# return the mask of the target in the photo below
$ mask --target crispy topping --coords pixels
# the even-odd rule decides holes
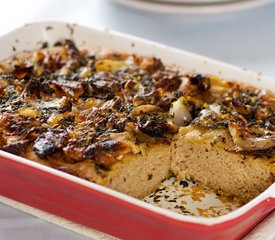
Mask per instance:
[[[68,135],[65,131],[61,130],[51,130],[42,134],[38,137],[36,139],[34,143],[34,150],[37,155],[42,158],[47,158],[47,157],[52,155],[63,148],[67,143],[68,139]]]
[[[161,88],[166,91],[173,91],[178,90],[178,89],[182,82],[181,76],[179,76],[177,72],[167,72],[169,73],[163,72],[158,72],[157,74],[153,75],[153,78],[157,80],[156,86],[157,88]]]
[[[164,119],[153,113],[151,113],[151,114],[139,116],[137,119],[137,125],[139,130],[145,134],[150,136],[153,137],[163,137],[168,133],[172,134],[176,132],[174,127],[170,124]]]
[[[155,105],[147,104],[143,105],[140,105],[134,108],[130,113],[130,115],[135,117],[136,116],[142,115],[147,113],[154,112],[163,112],[163,110],[159,107]]]
[[[60,81],[52,81],[52,83],[60,89],[61,89],[64,95],[71,97],[75,99],[78,99],[83,93],[83,88],[80,82],[74,81],[58,80]]]
[[[200,74],[196,75],[194,75],[189,77],[189,84],[187,90],[186,88],[186,93],[191,96],[193,96],[198,95],[206,91],[211,88],[210,82],[210,78],[206,76],[203,76]]]
[[[31,78],[32,73],[33,69],[33,65],[32,65],[28,62],[21,62],[18,64],[14,65],[14,71],[13,69],[12,73],[16,78],[20,79],[24,79]]]
[[[32,53],[26,53],[11,58],[0,64],[0,145],[1,149],[23,156],[28,150],[33,150],[38,157],[49,162],[56,168],[62,168],[59,162],[55,162],[54,158],[57,154],[65,164],[76,164],[82,161],[90,161],[103,171],[108,170],[126,154],[131,153],[136,154],[140,152],[143,144],[169,143],[180,126],[192,125],[207,129],[223,128],[228,130],[236,147],[234,151],[241,151],[245,154],[252,154],[260,151],[273,152],[275,148],[274,138],[275,124],[275,99],[274,94],[235,82],[229,82],[221,80],[216,77],[198,74],[188,74],[174,66],[166,66],[157,58],[144,57],[131,54],[100,49],[79,49],[70,39],[59,43],[52,49],[45,49]],[[71,168],[67,167],[63,171],[71,172]]]
[[[84,156],[85,159],[94,159],[97,164],[106,168],[110,168],[112,164],[116,161],[115,157],[118,156],[117,152],[119,152],[123,147],[123,143],[116,140],[107,140],[109,141],[98,142],[89,146],[85,151]]]
[[[18,155],[23,155],[25,153],[26,149],[28,146],[30,141],[28,140],[20,140],[22,141],[13,142],[2,147],[4,148],[1,148],[5,151]]]
[[[79,162],[84,160],[84,156],[85,146],[82,146],[83,144],[75,139],[74,139],[69,142],[67,146],[63,148],[64,153],[66,157],[66,161],[71,162]]]
[[[237,151],[252,151],[265,150],[271,148],[275,146],[275,132],[270,131],[259,127],[255,127],[247,129],[243,126],[241,124],[235,123],[230,123],[229,126],[229,131],[232,137],[234,142],[237,146]]]

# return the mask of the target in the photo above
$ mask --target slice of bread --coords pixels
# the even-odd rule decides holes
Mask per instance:
[[[242,201],[246,202],[252,199],[258,195],[274,182],[274,175],[271,170],[275,155],[265,156],[246,155],[230,151],[233,144],[232,139],[227,130],[204,130],[191,126],[181,128],[172,145],[172,170],[178,178],[190,178],[210,187],[220,193],[237,197]]]
[[[159,187],[161,181],[171,176],[170,168],[171,166],[171,162],[170,145],[159,144],[157,145],[151,145],[150,147],[146,147],[138,154],[130,154],[125,156],[120,162],[116,164],[108,174],[104,184],[106,186],[116,190],[141,199],[150,194]]]

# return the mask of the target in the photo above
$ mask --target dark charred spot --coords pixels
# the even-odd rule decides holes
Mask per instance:
[[[251,108],[249,106],[245,105],[245,103],[239,99],[234,98],[234,99],[231,100],[231,102],[237,112],[242,114],[247,115],[251,113]]]
[[[106,125],[108,122],[108,116],[107,116],[103,118],[101,118],[96,122],[95,123],[95,129],[96,131],[101,133],[105,132],[107,128]]]
[[[73,116],[69,116],[65,118],[62,118],[59,122],[63,128],[66,128],[70,126],[74,125],[74,123],[75,117]]]
[[[275,131],[275,117],[273,117],[269,119],[265,122],[265,127],[273,131]]]
[[[68,139],[68,135],[66,131],[60,130],[50,130],[42,134],[35,140],[34,145],[34,150],[36,154],[40,157],[45,159],[47,157],[52,155],[63,148],[67,143]]]
[[[202,76],[201,74],[196,74],[198,75],[194,75],[190,77],[189,78],[189,87],[187,91],[187,94],[191,96],[203,93],[204,92],[209,89],[210,89],[211,85],[210,86],[210,81],[209,77]]]
[[[12,135],[23,136],[27,134],[31,127],[32,128],[34,126],[39,124],[40,123],[33,118],[24,116],[16,115],[9,115],[2,122],[5,129]]]
[[[110,100],[114,98],[116,92],[120,92],[121,91],[121,87],[120,82],[115,79],[112,78],[112,77],[105,73],[99,73],[101,74],[96,74],[95,76],[90,78],[89,81],[91,96],[96,98]]]
[[[83,89],[83,93],[81,97],[84,99],[85,99],[89,98],[93,96],[93,89],[89,81],[85,80],[81,82]]]
[[[26,86],[23,92],[23,96],[26,97],[35,98],[39,98],[40,96],[40,81],[37,79],[31,79],[27,85]]]
[[[178,183],[184,188],[185,188],[189,186],[188,182],[183,180],[182,180]]]
[[[176,92],[173,92],[173,99],[174,97],[173,101],[175,101],[184,95],[183,94],[183,93],[178,91],[174,91]]]
[[[3,150],[8,152],[11,153],[18,155],[23,155],[25,152],[30,142],[30,140],[20,140],[22,141],[18,141],[14,143],[11,143],[2,147]]]
[[[111,130],[115,132],[122,132],[124,131],[127,120],[126,118],[121,118],[117,117],[114,113],[113,114],[111,108],[108,109],[110,110],[109,112],[97,110],[93,111],[88,115],[88,119],[92,119],[93,123],[92,124],[94,127],[96,132],[99,133],[103,133],[109,130]]]
[[[41,87],[40,89],[45,95],[50,96],[54,94],[55,92],[55,87],[54,89],[48,81],[46,81],[41,83]]]
[[[65,65],[63,64],[65,64],[60,55],[46,55],[43,61],[42,65],[44,69],[44,71],[51,73],[55,72],[56,71],[62,67]]]
[[[118,132],[123,132],[125,128],[127,120],[126,118],[119,118],[117,117],[113,114],[110,115],[106,118],[104,119],[107,119],[108,127],[108,129],[113,130],[111,129],[118,130]]]
[[[174,73],[170,73],[165,74],[159,73],[153,76],[156,80],[157,81],[156,86],[157,88],[161,88],[165,90],[166,91],[176,91],[179,87],[181,85],[182,81],[178,75]]]
[[[173,101],[173,100],[172,98],[164,97],[158,102],[158,106],[164,110],[165,111],[169,111],[170,108]]]
[[[66,39],[64,42],[65,47],[71,51],[77,53],[78,55],[79,51],[75,44],[72,40]]]
[[[120,110],[123,106],[122,107],[122,102],[120,98],[117,96],[115,96],[112,101],[111,106],[112,109],[116,110]]]
[[[86,65],[86,61],[84,57],[81,54],[81,53],[72,40],[67,40],[69,39],[65,40],[64,45],[66,49],[67,49],[69,53],[71,58],[73,59],[77,59],[80,66],[82,66]]]
[[[142,84],[144,90],[144,94],[146,94],[154,90],[155,86],[154,87],[155,83],[155,80],[149,75],[140,75],[142,74],[135,76],[135,79]],[[135,84],[133,84],[133,88],[132,91],[135,90]]]
[[[3,132],[4,131],[0,130],[0,148],[1,148],[6,144],[6,140],[4,136],[3,137]]]
[[[76,81],[66,81],[62,80],[64,81],[52,81],[53,84],[63,91],[64,95],[67,95],[71,97],[76,99],[83,94],[83,88],[81,83]]]
[[[32,75],[33,70],[33,66],[31,64],[27,63],[20,65],[14,65],[14,69],[12,73],[16,78],[21,79],[25,78],[29,79]]]
[[[148,135],[154,137],[163,137],[165,134],[165,123],[163,120],[156,118],[151,119],[144,115],[145,116],[138,117],[137,125],[139,129],[139,130]]]
[[[4,89],[0,84],[0,96],[4,95],[5,91],[4,93]]]
[[[110,151],[116,151],[119,147],[122,144],[118,141],[114,140],[110,140],[110,141],[103,142],[101,145],[102,149],[107,152]]]

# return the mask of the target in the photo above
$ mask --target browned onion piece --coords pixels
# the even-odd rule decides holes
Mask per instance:
[[[274,133],[269,135],[269,131],[262,128],[263,134],[261,137],[256,136],[246,130],[244,127],[237,123],[230,123],[228,127],[229,129],[230,134],[232,137],[233,141],[238,147],[237,151],[252,151],[265,150],[271,148],[275,146],[275,137]]]

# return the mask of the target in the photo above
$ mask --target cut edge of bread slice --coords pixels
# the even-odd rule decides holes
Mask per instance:
[[[157,144],[146,147],[138,154],[131,154],[125,155],[123,159],[113,166],[112,170],[108,174],[103,185],[109,187],[118,191],[132,196],[141,199],[155,191],[160,185],[161,181],[171,176],[171,146],[164,144]]]
[[[190,178],[213,189],[218,193],[233,196],[245,203],[251,200],[257,196],[267,188],[274,182],[274,175],[271,169],[273,160],[274,163],[274,153],[271,158],[264,156],[257,157],[252,155],[245,155],[231,151],[229,147],[233,145],[232,139],[227,130],[216,129],[207,131],[191,126],[181,128],[172,145],[172,163],[171,167],[174,174],[179,178]]]

